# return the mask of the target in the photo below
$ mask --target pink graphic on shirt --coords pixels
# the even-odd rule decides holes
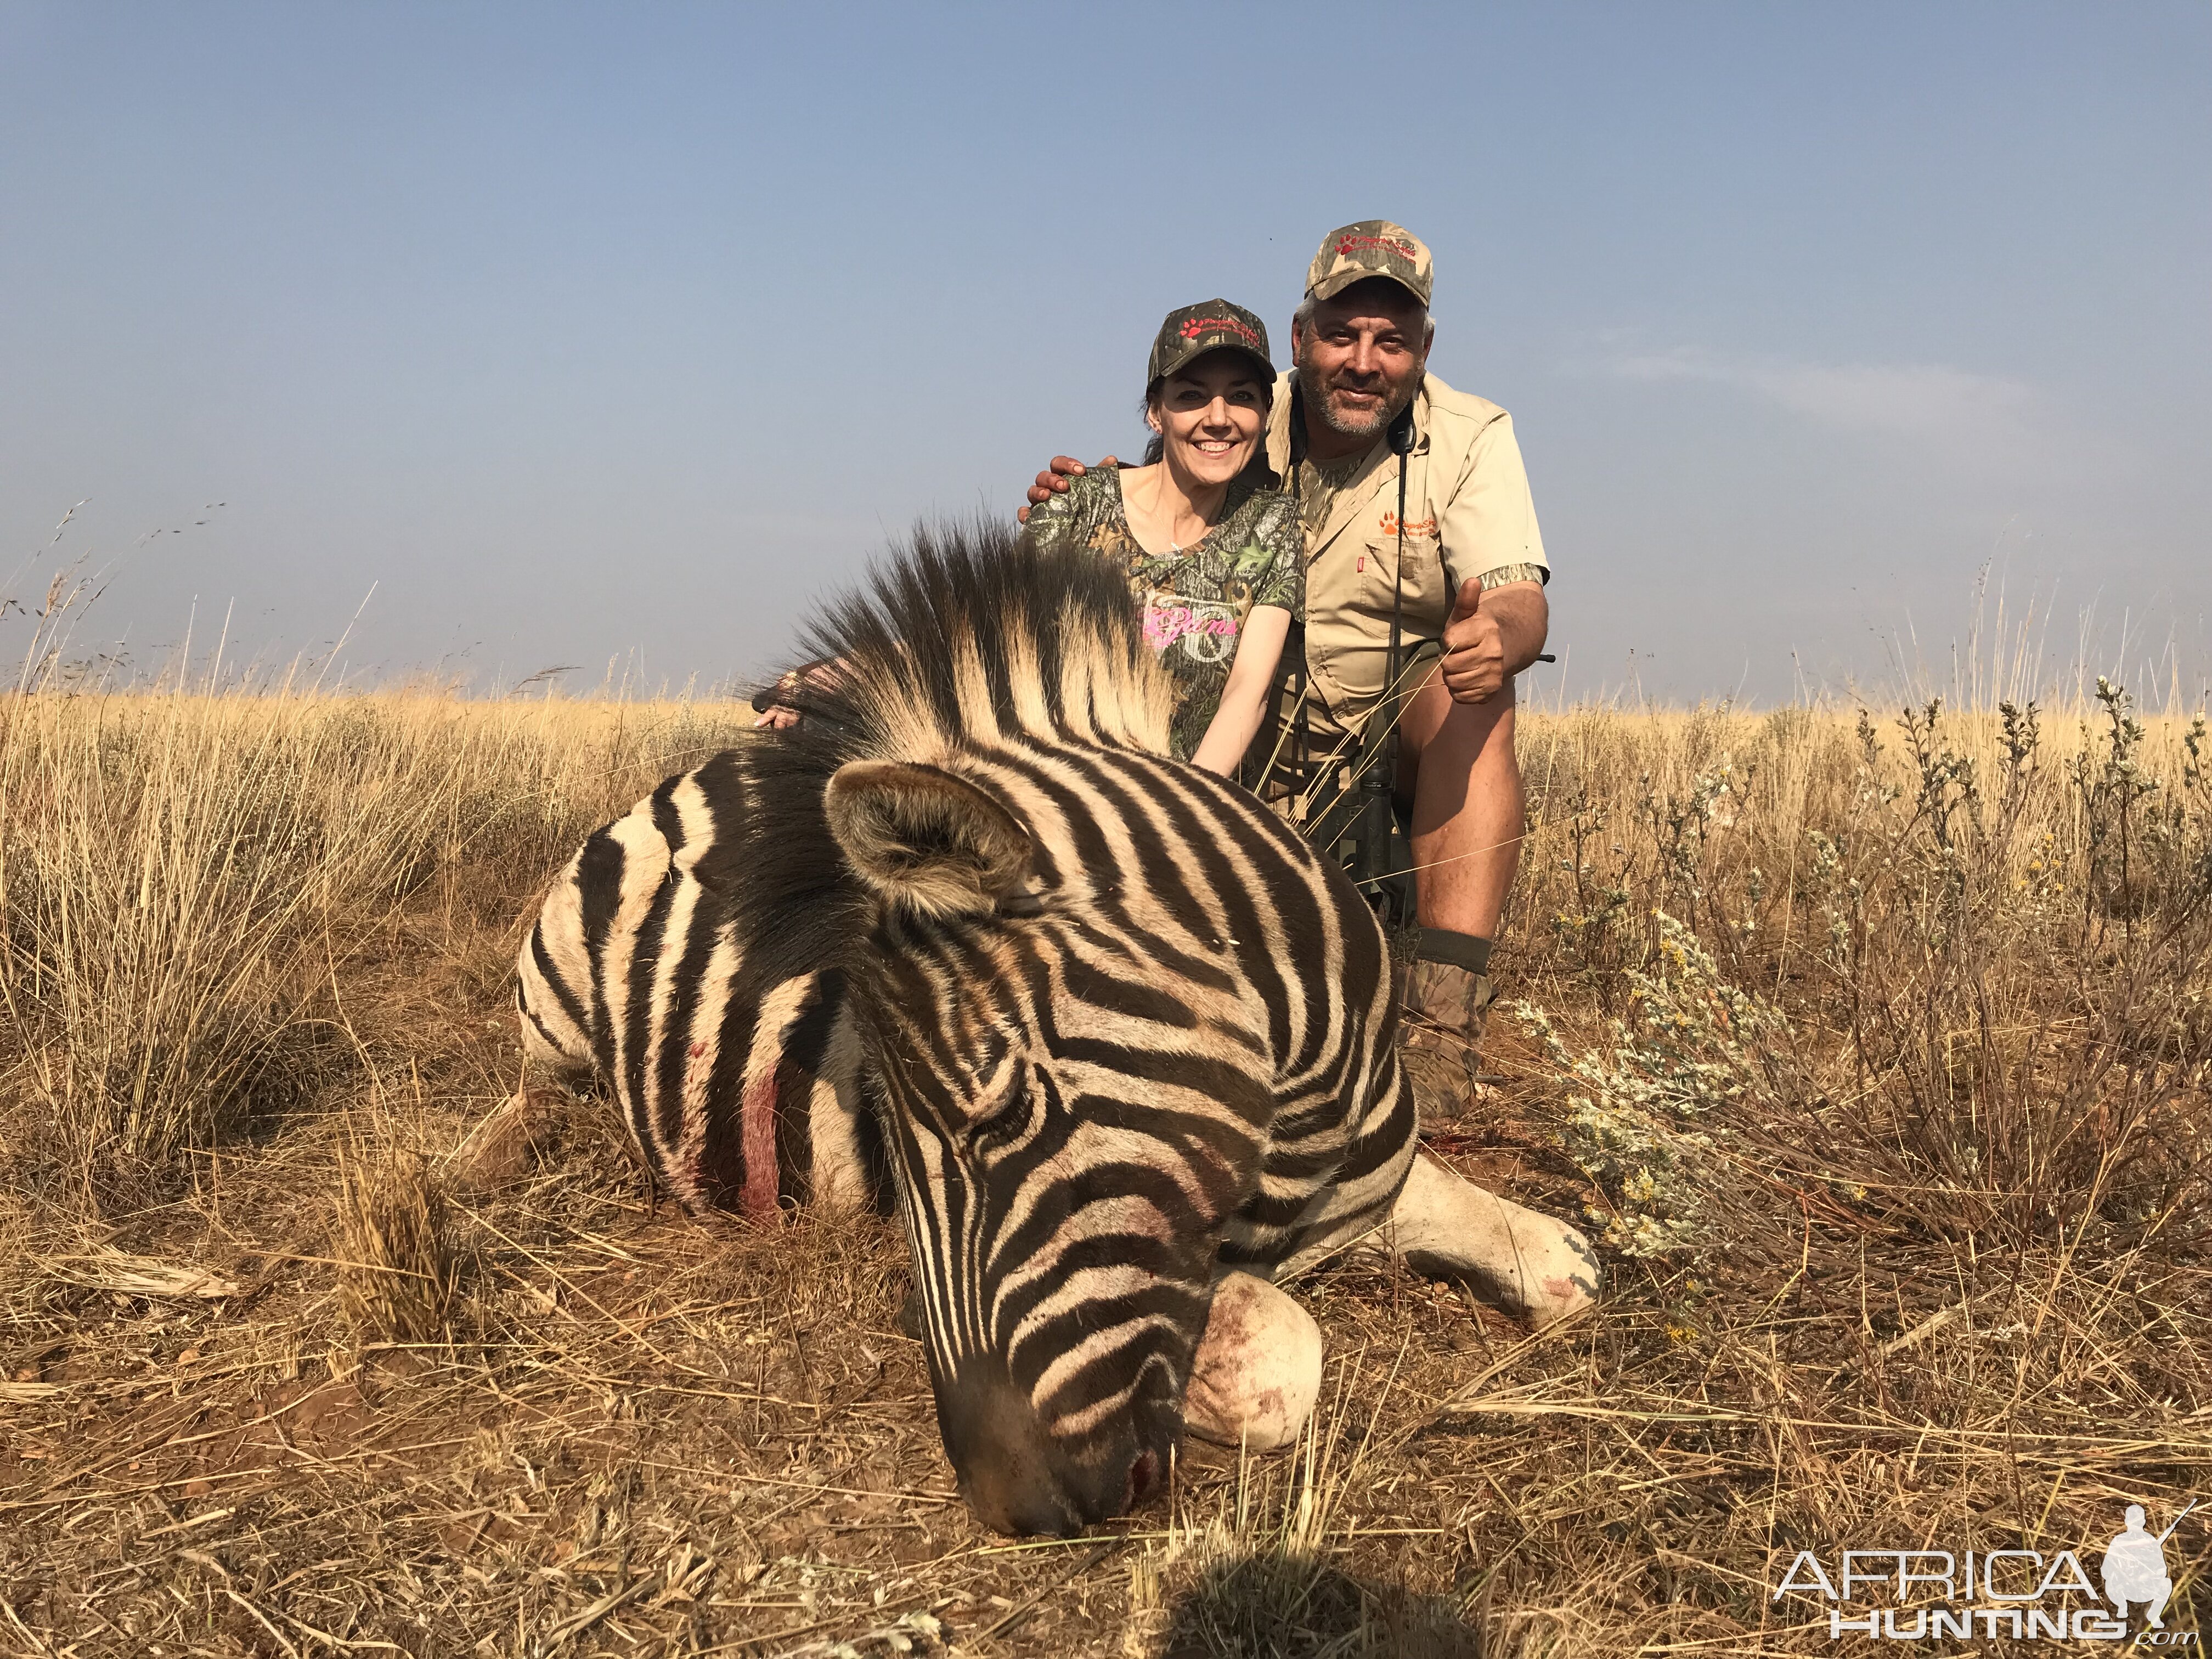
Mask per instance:
[[[1181,642],[1186,653],[1198,661],[1220,661],[1232,649],[1238,630],[1238,618],[1226,606],[1157,599],[1146,605],[1143,631],[1148,646],[1164,655]]]

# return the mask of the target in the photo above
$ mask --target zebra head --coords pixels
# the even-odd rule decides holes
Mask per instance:
[[[1069,839],[1073,773],[1124,769],[1189,794],[1216,790],[1153,758],[1090,748],[1073,759],[984,750],[939,766],[856,760],[834,774],[823,799],[830,830],[869,896],[866,939],[851,983],[910,1241],[941,1433],[969,1503],[984,1522],[1005,1532],[1065,1534],[1127,1509],[1163,1484],[1180,1431],[1183,1391],[1207,1316],[1223,1227],[1255,1183],[1271,1106],[1266,1046],[1237,1016],[1236,976],[1213,962],[1170,975],[1133,950],[1132,903]]]

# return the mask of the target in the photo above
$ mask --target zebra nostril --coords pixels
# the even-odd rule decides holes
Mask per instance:
[[[1158,1479],[1158,1457],[1156,1453],[1147,1450],[1139,1455],[1129,1469],[1122,1510],[1125,1513],[1136,1508],[1150,1494]]]
[[[903,1335],[918,1341],[922,1340],[926,1334],[925,1311],[921,1293],[918,1285],[911,1285],[895,1317],[895,1328]]]

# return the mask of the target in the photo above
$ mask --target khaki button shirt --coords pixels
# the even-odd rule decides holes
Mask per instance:
[[[1485,399],[1455,391],[1428,374],[1414,400],[1416,444],[1407,460],[1406,566],[1400,591],[1401,650],[1440,637],[1459,586],[1469,577],[1482,577],[1486,588],[1511,580],[1548,580],[1548,571],[1522,455],[1507,411]],[[1301,498],[1306,532],[1305,642],[1309,677],[1337,720],[1348,726],[1363,717],[1385,690],[1397,551],[1398,459],[1380,440],[1366,455],[1317,469],[1309,463],[1293,480],[1288,465],[1291,376],[1279,377],[1267,433],[1268,462]]]

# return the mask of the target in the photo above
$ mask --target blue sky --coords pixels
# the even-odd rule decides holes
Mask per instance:
[[[1570,693],[1637,681],[1651,695],[1754,696],[1887,678],[1900,639],[1936,670],[1973,613],[1978,572],[2051,610],[2053,661],[2074,653],[2085,612],[2098,665],[2202,683],[2212,627],[2212,9],[2200,4],[1043,9],[26,4],[0,0],[0,572],[39,592],[57,557],[83,555],[112,578],[77,642],[122,641],[141,665],[223,615],[246,654],[321,649],[375,590],[346,647],[356,675],[459,672],[486,686],[556,664],[714,681],[774,663],[810,594],[848,579],[918,514],[1011,510],[1046,457],[1134,449],[1145,349],[1169,307],[1220,293],[1261,312],[1279,343],[1320,234],[1352,218],[1395,217],[1435,248],[1437,374],[1514,411],[1553,568],[1554,637]],[[0,656],[21,647],[21,616],[0,621]]]

